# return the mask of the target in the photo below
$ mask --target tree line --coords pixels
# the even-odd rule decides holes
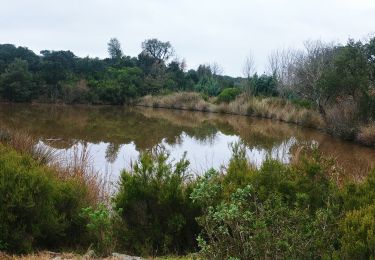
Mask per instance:
[[[230,102],[242,93],[249,96],[276,96],[294,103],[319,112],[331,128],[331,131],[346,138],[353,138],[359,127],[373,122],[375,118],[375,37],[361,42],[350,38],[346,44],[325,43],[320,41],[306,41],[303,49],[287,49],[274,51],[268,56],[268,72],[258,75],[255,69],[255,62],[252,55],[247,57],[243,66],[243,77],[236,78],[222,75],[222,68],[217,63],[203,64],[196,69],[187,70],[186,61],[176,58],[175,51],[170,42],[164,42],[157,39],[147,39],[141,45],[143,51],[136,57],[131,57],[124,54],[120,42],[115,38],[110,39],[108,46],[109,58],[102,59],[86,57],[80,58],[70,51],[56,51],[44,50],[38,55],[26,48],[7,44],[0,45],[0,98],[14,102],[28,102],[32,101],[45,102],[79,103],[100,104],[126,104],[142,96],[164,94],[182,91],[197,91],[206,99],[219,96],[215,102]]]
[[[174,50],[170,42],[163,42],[156,39],[145,40],[142,44],[142,52],[136,57],[131,57],[124,54],[120,43],[115,37],[108,42],[108,52],[110,57],[103,59],[87,57],[83,58],[77,57],[72,51],[54,51],[44,50],[38,55],[24,47],[19,47],[9,44],[0,44],[0,94],[2,99],[14,102],[28,102],[32,101],[49,102],[106,104],[124,104],[137,97],[149,94],[158,94],[176,91],[201,91],[208,95],[217,95],[223,89],[239,86],[240,80],[232,77],[219,75],[219,67],[216,63],[209,65],[201,65],[195,70],[186,71],[186,61],[174,58]]]

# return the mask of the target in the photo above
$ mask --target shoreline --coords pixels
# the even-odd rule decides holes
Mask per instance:
[[[156,98],[167,98],[179,93],[174,93],[166,96],[145,96],[130,104],[121,105],[105,104],[81,104],[83,103],[72,104],[60,102],[55,103],[39,102],[23,103],[0,101],[0,105],[10,105],[27,104],[33,106],[44,105],[62,107],[68,106],[75,107],[85,107],[89,108],[98,107],[116,107],[121,108],[126,107],[130,108],[135,107],[140,107],[158,109],[164,109],[180,111],[185,111],[218,114],[238,116],[271,120],[276,122],[280,122],[290,124],[309,129],[313,129],[329,135],[334,138],[337,138],[343,141],[354,143],[371,148],[375,148],[375,142],[371,143],[366,142],[359,139],[359,133],[352,139],[344,138],[329,131],[325,123],[321,124],[312,124],[294,120],[288,120],[282,117],[278,117],[274,115],[264,114],[249,113],[242,111],[229,110],[224,107],[229,107],[234,102],[223,104],[216,104],[204,101],[207,105],[203,107],[195,106],[191,106],[191,104],[184,103],[174,104],[162,104],[158,103],[150,104],[145,103],[144,99],[149,97]],[[316,113],[316,111],[304,109],[306,111]]]

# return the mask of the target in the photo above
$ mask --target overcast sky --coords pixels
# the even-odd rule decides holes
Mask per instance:
[[[347,37],[362,39],[375,32],[375,0],[131,0],[0,0],[0,43],[10,43],[28,47],[37,53],[42,49],[59,50],[71,50],[78,56],[107,57],[107,42],[112,37],[118,37],[126,55],[137,56],[141,49],[141,43],[144,39],[153,38],[171,42],[179,58],[185,58],[189,68],[194,68],[203,63],[217,62],[224,68],[224,74],[236,76],[242,75],[242,68],[245,57],[250,51],[254,55],[258,72],[263,72],[267,62],[267,56],[272,50],[289,47],[301,47],[304,40],[311,39],[320,39],[326,41],[346,42]]]

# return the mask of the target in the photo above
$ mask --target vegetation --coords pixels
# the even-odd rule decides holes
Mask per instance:
[[[56,177],[52,171],[44,166],[40,166],[30,156],[17,154],[14,150],[0,145],[0,187],[1,201],[0,214],[1,218],[0,227],[1,232],[0,239],[3,248],[11,252],[27,252],[33,249],[44,247],[70,246],[79,241],[84,242],[85,238],[85,233],[82,227],[84,223],[79,216],[80,209],[89,204],[87,187],[71,179],[62,180]]]
[[[326,127],[323,117],[316,111],[303,107],[303,105],[298,104],[294,101],[290,101],[275,97],[269,97],[265,98],[248,96],[243,94],[238,96],[234,101],[227,103],[226,102],[222,103],[216,102],[220,99],[206,100],[200,94],[193,92],[181,92],[173,94],[160,96],[145,96],[139,100],[138,105],[143,106],[161,108],[168,108],[197,111],[204,111],[218,113],[224,113],[260,117],[273,119],[281,121],[293,123],[309,127],[313,127],[323,129]]]
[[[210,259],[240,259],[272,257],[293,258],[369,258],[374,256],[374,230],[375,170],[362,183],[346,182],[336,182],[340,171],[333,160],[324,158],[314,147],[307,146],[297,149],[299,153],[288,166],[270,158],[258,169],[247,162],[244,144],[233,144],[233,156],[225,170],[219,172],[212,169],[196,178],[191,178],[188,169],[189,162],[184,158],[173,164],[163,149],[144,152],[131,170],[122,173],[117,192],[111,200],[95,197],[88,191],[94,187],[71,173],[59,171],[53,160],[40,160],[42,152],[25,149],[29,146],[15,145],[22,139],[14,134],[2,132],[2,143],[0,147],[0,190],[2,201],[0,209],[1,249],[14,254],[44,249],[66,249],[84,251],[91,245],[97,255],[105,256],[115,252],[148,256],[153,255],[170,255],[187,254],[199,251],[198,257]]]
[[[310,111],[302,115],[308,119],[295,120],[295,108],[283,110],[282,115],[266,115],[271,118],[280,118],[284,121],[302,124],[306,120],[308,126],[322,128],[322,120],[328,132],[350,140],[356,140],[368,145],[374,145],[373,136],[365,127],[373,124],[375,119],[375,88],[374,66],[375,38],[362,42],[351,39],[344,45],[326,44],[319,41],[307,41],[304,50],[275,51],[269,57],[269,74],[258,75],[255,71],[253,57],[248,57],[244,65],[244,78],[235,78],[221,75],[223,71],[217,63],[201,65],[195,70],[186,71],[186,60],[173,59],[175,51],[170,42],[163,42],[157,39],[147,39],[142,44],[142,52],[136,57],[125,56],[120,43],[115,37],[108,42],[108,51],[110,58],[102,59],[85,57],[80,59],[70,51],[56,51],[42,50],[39,56],[26,48],[7,44],[0,45],[0,98],[14,102],[49,102],[107,104],[126,104],[134,102],[140,97],[151,95],[163,95],[173,92],[199,92],[208,104],[201,102],[195,110],[210,111],[211,103],[229,103],[242,93],[248,97],[267,98],[277,96],[285,102]],[[216,112],[244,113],[222,107]],[[318,113],[322,119],[310,119],[312,113]],[[260,116],[271,113],[255,112],[247,113]],[[170,108],[189,105],[176,103]]]
[[[155,255],[175,253],[179,254],[194,251],[196,244],[195,238],[199,231],[195,218],[199,215],[199,208],[192,203],[189,197],[192,190],[192,185],[189,180],[188,169],[189,162],[183,158],[174,165],[168,163],[168,155],[161,151],[156,151],[152,152],[147,152],[141,155],[139,162],[134,165],[132,173],[124,171],[121,176],[120,189],[114,199],[116,209],[123,211],[120,215],[124,224],[122,228],[124,231],[120,234],[119,241],[120,246],[127,249],[136,254],[147,255]]]
[[[68,249],[81,251],[91,247],[100,255],[107,255],[114,251],[146,255],[186,254],[199,251],[199,256],[209,259],[294,258],[322,258],[367,259],[375,256],[375,170],[361,183],[335,182],[340,173],[333,160],[325,159],[312,147],[303,147],[297,150],[304,151],[287,166],[269,158],[259,169],[248,164],[243,145],[233,145],[233,157],[225,170],[219,171],[211,170],[192,179],[188,171],[189,162],[184,158],[173,165],[165,151],[155,150],[142,153],[131,170],[123,172],[115,196],[108,197],[98,174],[90,170],[88,157],[84,154],[67,163],[61,162],[53,152],[36,145],[36,140],[22,133],[0,131],[0,250],[12,253],[30,252],[42,249]],[[70,51],[41,51],[40,56],[25,48],[6,44],[0,45],[0,98],[13,102],[50,102],[108,104],[126,104],[135,101],[140,105],[217,112],[266,117],[323,129],[347,139],[355,139],[367,145],[374,145],[375,95],[375,38],[365,42],[350,40],[344,45],[324,44],[320,42],[307,42],[304,50],[274,52],[270,57],[270,72],[260,76],[252,72],[252,62],[249,57],[244,70],[245,78],[235,78],[219,75],[223,72],[218,64],[200,65],[197,70],[186,71],[185,61],[171,60],[174,50],[171,43],[152,39],[142,42],[142,52],[136,57],[125,56],[118,39],[111,39],[108,45],[109,59],[78,58]]]

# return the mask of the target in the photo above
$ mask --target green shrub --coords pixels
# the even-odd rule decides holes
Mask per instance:
[[[370,259],[375,256],[375,204],[373,204],[357,210],[349,211],[346,215],[340,226],[340,229],[342,233],[341,242],[341,256],[346,259]]]
[[[218,96],[218,102],[226,102],[228,103],[234,100],[241,92],[241,90],[237,88],[227,88],[223,90],[222,90],[220,94]]]
[[[141,155],[138,163],[136,163],[131,172],[125,171],[122,173],[118,193],[114,199],[117,210],[122,209],[121,217],[124,223],[123,229],[119,235],[119,246],[121,250],[129,250],[135,254],[150,255],[156,255],[172,253],[183,253],[194,249],[196,245],[195,238],[199,230],[194,218],[200,214],[197,206],[193,205],[189,197],[192,188],[188,179],[187,170],[189,163],[183,158],[174,165],[168,162],[168,155],[164,152],[154,152],[146,152]]]
[[[291,103],[296,106],[300,108],[311,109],[315,108],[314,107],[314,105],[311,101],[304,99],[297,99],[293,98],[295,99],[291,99]]]
[[[284,165],[274,160],[267,160],[259,170],[249,166],[245,159],[245,154],[242,146],[234,145],[234,155],[230,163],[226,174],[219,174],[211,170],[204,177],[199,178],[191,197],[195,202],[203,205],[204,214],[198,219],[203,231],[198,240],[202,255],[209,259],[227,259],[231,257],[243,259],[271,258],[277,256],[281,258],[321,258],[327,256],[332,256],[338,247],[338,221],[340,214],[338,187],[330,182],[327,174],[326,163],[315,151],[297,165]]]
[[[375,200],[375,169],[373,169],[362,183],[356,183],[354,182],[346,183],[344,187],[342,192],[344,209],[347,211],[350,211],[354,209],[359,209],[368,205],[372,204]]]
[[[114,252],[116,245],[115,236],[114,234],[117,222],[117,212],[113,212],[107,207],[101,203],[96,208],[90,207],[82,209],[81,216],[87,219],[87,228],[90,236],[90,240],[93,244],[93,248],[95,249],[95,252],[102,256],[107,256]]]
[[[56,178],[53,172],[45,167],[38,165],[31,157],[24,155],[20,155],[14,151],[5,147],[0,144],[0,241],[5,250],[12,252],[26,252],[37,248],[46,247],[53,247],[70,245],[76,241],[81,241],[83,237],[84,228],[78,215],[81,206],[87,204],[85,201],[85,189],[82,189],[81,184],[70,180],[63,181]]]
[[[198,239],[202,254],[208,259],[228,259],[232,257],[239,259],[250,259],[271,258],[277,256],[280,258],[313,258],[319,256],[327,250],[330,246],[329,242],[331,237],[325,228],[329,224],[330,216],[330,212],[323,210],[317,211],[315,215],[310,215],[307,209],[292,208],[285,203],[280,195],[274,194],[265,200],[261,200],[258,195],[256,190],[253,186],[249,185],[232,194],[228,202],[223,202],[216,206],[212,206],[208,207],[206,213],[199,219],[199,223],[203,226],[205,233]]]

